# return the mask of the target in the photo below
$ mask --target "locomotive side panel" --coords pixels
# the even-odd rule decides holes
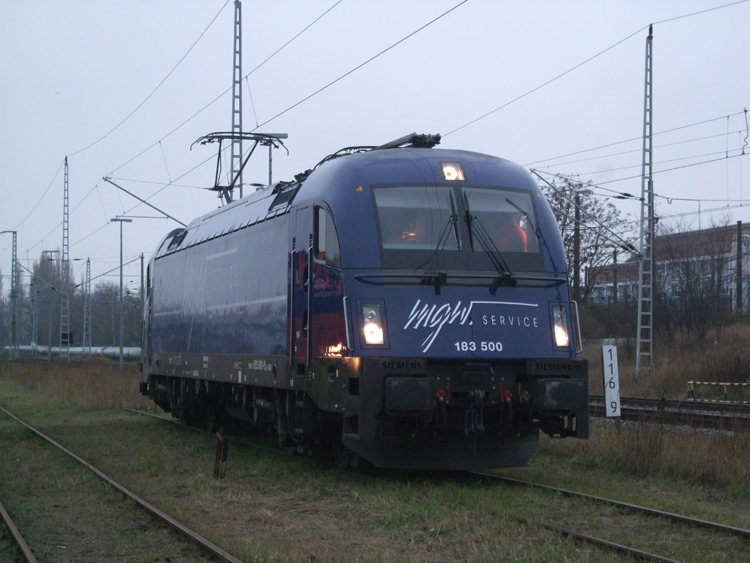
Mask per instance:
[[[288,233],[288,217],[281,216],[156,259],[152,266],[153,299],[151,323],[153,357],[151,363],[153,373],[171,375],[187,375],[200,378],[239,382],[251,375],[253,382],[259,374],[265,380],[286,371],[287,337],[287,258],[284,246]]]

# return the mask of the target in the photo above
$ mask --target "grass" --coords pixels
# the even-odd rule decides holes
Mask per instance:
[[[715,330],[709,333],[707,339],[702,342],[676,337],[670,342],[656,342],[653,359],[655,363],[651,369],[643,370],[639,378],[635,379],[635,355],[628,356],[621,346],[618,356],[621,396],[687,399],[687,381],[750,382],[750,324],[738,323],[724,328],[719,332]],[[602,394],[603,387],[602,374],[601,347],[597,345],[585,345],[582,357],[589,359],[590,393]],[[750,401],[750,388],[745,391],[745,399]]]
[[[84,364],[0,364],[0,404],[47,433],[144,498],[245,561],[501,561],[514,563],[552,561],[622,561],[622,557],[598,548],[582,545],[512,518],[518,514],[532,521],[542,520],[688,561],[749,561],[748,548],[741,541],[648,518],[624,516],[619,512],[525,488],[459,480],[454,476],[391,472],[340,472],[331,461],[275,455],[253,446],[259,441],[248,437],[231,437],[228,476],[223,483],[212,478],[215,443],[212,435],[125,412],[123,407],[153,407],[138,392],[138,377],[133,367],[121,373],[114,367],[93,362]],[[596,423],[589,442],[546,440],[529,468],[503,471],[506,475],[548,483],[749,528],[746,443],[715,441],[699,432],[688,442],[678,435],[644,434],[646,427],[619,427]],[[130,548],[135,555],[144,543],[138,526],[155,527],[143,513],[136,512],[132,525],[116,525],[117,496],[56,458],[54,452],[5,416],[0,414],[0,501],[8,499],[23,531],[35,526],[53,537],[70,522],[91,524],[77,529],[76,561],[102,561],[102,556],[86,550],[84,539],[112,530],[96,541],[106,560],[118,560]],[[706,471],[716,457],[737,457],[733,483],[726,469]],[[194,558],[172,535],[171,561]],[[693,452],[694,468],[668,453],[682,449]],[[119,560],[165,560],[165,554],[142,549],[145,557]],[[29,473],[13,460],[21,454],[28,461]],[[62,463],[61,475],[44,469]],[[81,484],[93,492],[79,492]]]
[[[711,486],[719,486],[738,498],[750,499],[750,432],[745,428],[729,428],[727,432],[696,431],[685,428],[662,427],[644,423],[620,423],[609,421],[593,421],[593,427],[589,441],[561,441],[542,438],[541,451],[557,458],[598,467],[605,467],[614,472],[646,478],[658,477]],[[750,324],[735,324],[710,334],[703,344],[679,339],[658,345],[655,350],[653,369],[642,371],[639,378],[635,379],[635,358],[619,353],[620,396],[687,399],[687,381],[741,382],[750,380]],[[584,356],[590,360],[590,393],[603,394],[601,347],[591,346],[584,349]]]

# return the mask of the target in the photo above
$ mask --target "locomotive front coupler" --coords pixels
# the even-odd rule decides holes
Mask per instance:
[[[485,393],[480,389],[476,389],[469,392],[470,407],[465,411],[464,420],[464,433],[467,438],[477,433],[481,433],[485,431],[484,418],[484,407]]]

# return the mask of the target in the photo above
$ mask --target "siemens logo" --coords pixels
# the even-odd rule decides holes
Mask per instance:
[[[424,371],[424,363],[421,361],[384,361],[380,364],[382,369],[388,371],[420,371],[418,372]]]
[[[572,371],[573,367],[572,363],[535,363],[533,368],[535,372],[541,372],[564,371]]]

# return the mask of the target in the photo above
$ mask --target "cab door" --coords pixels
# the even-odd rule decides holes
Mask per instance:
[[[292,274],[292,323],[291,348],[292,374],[295,378],[305,376],[308,370],[310,333],[311,280],[310,259],[312,247],[312,206],[307,206],[296,210],[291,260]]]

